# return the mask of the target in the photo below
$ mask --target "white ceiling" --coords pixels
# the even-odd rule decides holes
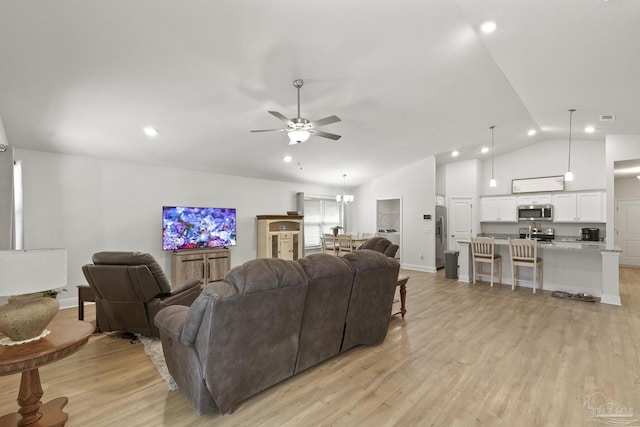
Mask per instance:
[[[47,2],[32,0],[0,0],[0,112],[10,144],[18,147],[281,180],[341,185],[346,172],[347,187],[435,154],[439,163],[450,161],[449,151],[461,150],[460,159],[478,157],[481,146],[490,144],[490,125],[495,125],[495,150],[498,155],[542,139],[568,139],[568,108],[575,108],[573,132],[575,139],[603,139],[607,133],[640,134],[640,0],[440,0],[418,1],[205,0],[182,2],[171,0],[59,0]],[[283,124],[266,111],[275,109],[288,117],[296,117],[296,91],[291,82],[298,77],[306,81],[301,91],[301,116],[312,120],[335,114],[343,121],[321,129],[343,136],[338,142],[313,136],[305,143],[292,147],[282,132],[248,133],[252,129],[278,128]],[[486,19],[497,20],[498,30],[484,36],[477,28]],[[159,128],[160,136],[151,141],[141,132],[145,124]],[[599,122],[600,114],[615,114],[614,122]],[[597,131],[587,136],[582,130],[589,123]],[[540,130],[534,138],[525,134],[530,127]],[[281,160],[286,153],[295,159],[288,165]]]

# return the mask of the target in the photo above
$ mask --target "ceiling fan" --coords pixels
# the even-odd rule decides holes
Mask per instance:
[[[318,136],[334,140],[338,140],[342,136],[315,129],[318,127],[342,121],[339,117],[332,115],[319,120],[311,121],[300,117],[300,89],[303,85],[303,80],[297,78],[292,84],[297,88],[298,110],[298,116],[290,119],[278,112],[274,111],[267,111],[272,115],[281,120],[287,124],[287,128],[277,129],[253,130],[249,132],[265,132],[276,131],[287,132],[290,140],[289,145],[295,145],[306,141],[312,134]]]

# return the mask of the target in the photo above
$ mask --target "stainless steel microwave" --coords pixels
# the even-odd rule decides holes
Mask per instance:
[[[518,220],[544,221],[546,220],[551,221],[553,218],[552,213],[553,209],[552,205],[519,205],[518,208]]]

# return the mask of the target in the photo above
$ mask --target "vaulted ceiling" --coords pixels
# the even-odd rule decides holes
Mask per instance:
[[[495,125],[496,156],[540,140],[568,138],[568,108],[576,108],[573,121],[574,139],[603,139],[607,133],[640,134],[640,0],[436,0],[422,1],[198,0],[183,2],[164,0],[42,1],[30,0],[0,0],[0,112],[10,144],[17,147],[280,180],[342,185],[344,173],[349,186],[432,155],[446,163],[453,148],[461,152],[459,159],[481,157],[480,148],[490,143],[490,125]],[[283,123],[266,112],[273,109],[289,117],[296,117],[296,90],[291,83],[299,77],[305,82],[301,92],[301,116],[312,120],[335,114],[343,121],[321,129],[343,136],[338,142],[314,136],[302,144],[291,146],[283,132],[249,133],[251,129],[279,128]],[[486,20],[495,20],[497,31],[484,35],[478,27]],[[142,134],[143,126],[153,126],[161,132],[153,140]],[[615,121],[600,121],[600,115],[615,115]],[[581,129],[593,125],[596,131],[586,136]],[[289,164],[282,161],[285,154],[294,158]],[[539,132],[527,137],[529,128]]]

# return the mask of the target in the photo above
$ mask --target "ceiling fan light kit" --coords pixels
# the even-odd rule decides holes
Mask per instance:
[[[297,106],[298,112],[297,117],[290,119],[276,111],[267,111],[272,115],[286,123],[287,127],[282,129],[253,130],[249,132],[262,132],[279,131],[288,133],[289,140],[289,145],[295,145],[307,141],[312,134],[318,136],[334,140],[338,140],[342,136],[318,130],[315,128],[322,126],[342,121],[335,115],[326,117],[315,121],[310,121],[307,119],[300,117],[300,89],[303,85],[303,80],[297,79],[292,83],[297,90]]]

